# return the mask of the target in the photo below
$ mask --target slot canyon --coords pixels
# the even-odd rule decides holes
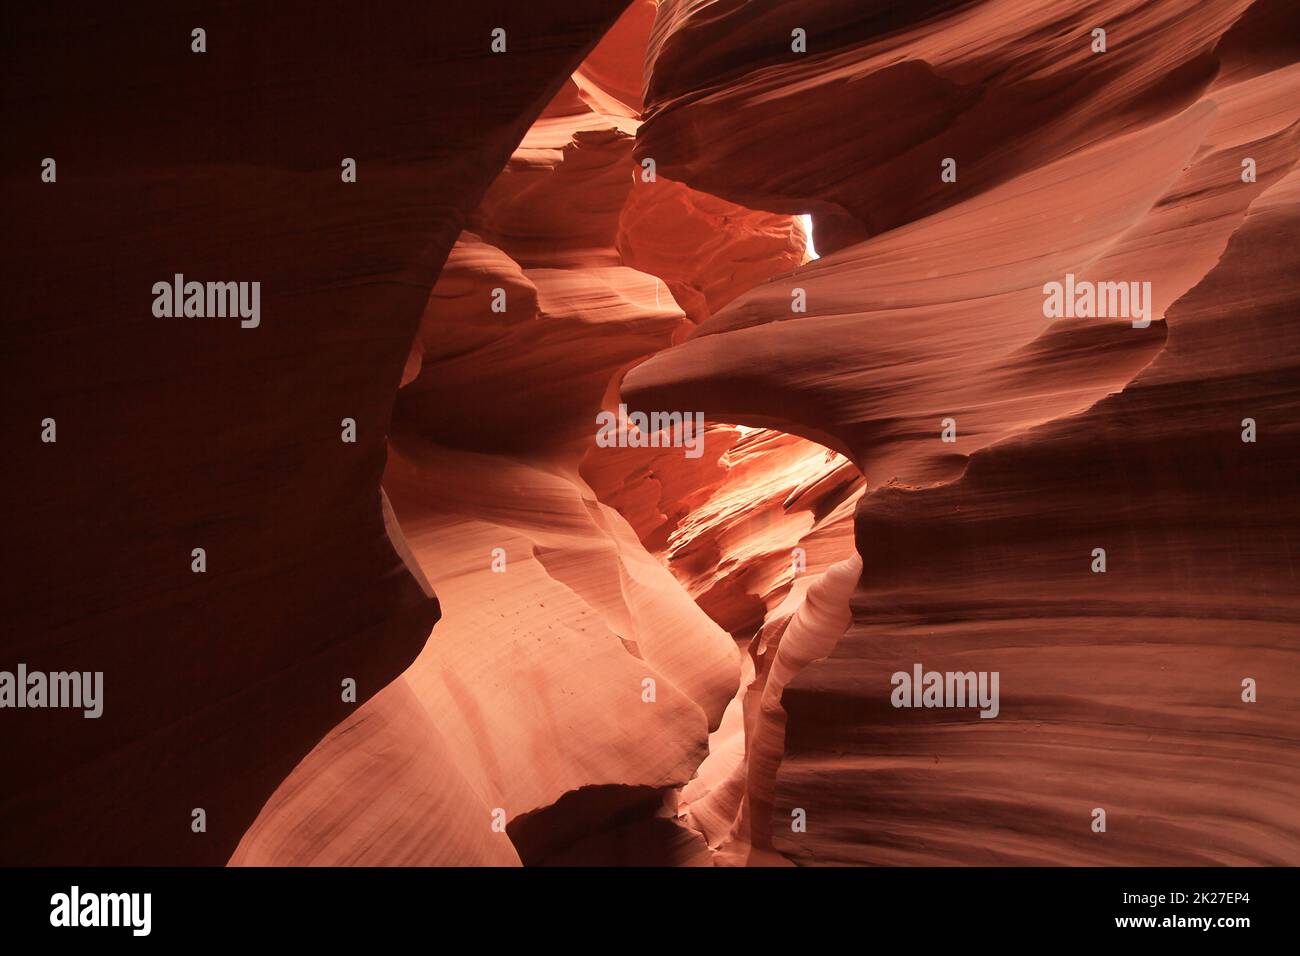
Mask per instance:
[[[103,673],[102,716],[30,706],[0,712],[0,864],[15,865],[400,866],[1300,865],[1300,6],[1290,0],[575,0],[562,4],[393,2],[391,14],[287,0],[253,18],[248,4],[134,4],[110,17],[40,7],[14,17],[5,65],[6,434],[9,552],[0,668]],[[181,308],[181,274],[201,282],[260,280],[260,321],[192,316]],[[925,673],[994,675],[992,707],[933,699],[919,686]],[[1069,280],[1125,308],[1047,317],[1044,288]],[[620,409],[677,416],[680,429],[596,437]],[[176,308],[151,315],[149,287],[176,274]],[[195,57],[187,39],[201,19],[208,49]],[[40,182],[43,156],[57,158],[57,184]]]

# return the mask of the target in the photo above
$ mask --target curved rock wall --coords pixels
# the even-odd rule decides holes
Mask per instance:
[[[1287,0],[932,0],[898,5],[829,0],[585,0],[554,9],[490,0],[466,10],[279,4],[265,17],[233,2],[204,8],[207,53],[189,52],[193,13],[146,2],[91,21],[52,4],[14,16],[5,83],[7,249],[6,424],[23,450],[9,478],[11,549],[23,563],[5,587],[1,666],[104,671],[105,716],[30,709],[0,713],[0,804],[1,862],[334,865],[1293,864],[1300,862],[1297,527],[1300,20]],[[263,279],[262,324],[150,317],[148,289],[178,272],[197,279]],[[706,417],[701,451],[596,442],[598,416],[620,406]],[[998,675],[995,708],[901,706],[894,684],[914,670]],[[1127,313],[1098,318],[1048,315],[1049,289],[1135,281]],[[39,180],[45,155],[58,156],[58,185]],[[36,443],[45,417],[57,419],[57,443]],[[340,181],[342,158],[357,159],[357,182]],[[811,214],[819,258],[797,216]]]
[[[7,15],[3,90],[5,243],[5,434],[19,452],[5,479],[8,551],[22,558],[4,585],[3,669],[103,671],[105,713],[95,721],[69,711],[5,710],[0,738],[0,783],[0,860],[7,864],[223,863],[274,789],[352,705],[341,700],[341,681],[351,678],[363,702],[395,678],[417,656],[437,616],[437,602],[409,571],[387,533],[380,496],[388,424],[402,366],[438,270],[468,215],[525,130],[623,6],[613,0],[580,0],[555,10],[492,0],[458,7],[399,1],[376,17],[362,5],[286,2],[255,10],[242,3],[131,3],[91,14],[78,4],[26,6]],[[196,280],[261,280],[261,325],[245,329],[233,320],[153,317],[151,287],[177,273]],[[514,53],[491,55],[490,30],[505,24],[514,38]],[[194,27],[206,29],[207,53],[190,52]],[[42,158],[57,160],[57,182],[41,182]],[[57,422],[57,443],[39,442],[45,417]],[[357,182],[341,182],[343,158],[357,159]],[[345,416],[357,422],[357,442],[339,440]],[[195,547],[206,549],[207,573],[190,571]],[[191,830],[194,808],[206,811],[206,833]]]
[[[1069,4],[963,6],[899,31],[838,32],[803,58],[778,51],[756,64],[737,53],[773,39],[745,5],[668,4],[655,35],[661,63],[706,35],[725,34],[728,42],[687,72],[654,82],[637,150],[688,184],[768,208],[815,213],[830,201],[834,254],[757,287],[705,321],[688,341],[637,366],[621,391],[631,404],[690,404],[724,420],[779,428],[817,439],[853,458],[868,480],[854,523],[862,568],[847,632],[826,656],[789,678],[780,702],[788,721],[780,755],[750,746],[750,763],[776,763],[772,819],[753,836],[798,863],[991,864],[1295,863],[1300,856],[1295,805],[1297,743],[1294,438],[1297,402],[1294,262],[1297,114],[1294,11],[1279,3],[1170,3],[1074,10]],[[1081,280],[1149,280],[1153,322],[1043,318],[1044,286],[1069,272]],[[919,663],[936,672],[1000,672],[1001,714],[892,707],[892,676]],[[786,152],[775,180],[762,144],[810,142],[814,149]],[[812,8],[781,5],[789,24],[817,24]],[[1089,53],[1092,26],[1108,28],[1108,53]],[[957,156],[957,183],[941,182],[940,156]],[[1261,429],[1255,442],[1242,441],[1247,418]],[[806,294],[807,312],[791,311],[796,288]]]

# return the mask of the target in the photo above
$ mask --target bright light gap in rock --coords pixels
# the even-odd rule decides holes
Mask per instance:
[[[811,214],[802,214],[801,219],[806,239],[806,254],[811,261],[820,258],[815,248],[813,234],[813,223]]]

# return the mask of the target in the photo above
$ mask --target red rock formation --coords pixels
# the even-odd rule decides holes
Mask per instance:
[[[777,836],[777,846],[797,859],[879,862],[1294,864],[1300,856],[1295,807],[1298,660],[1296,650],[1294,455],[1288,440],[1297,409],[1294,246],[1280,239],[1296,230],[1300,179],[1294,171],[1254,200],[1217,265],[1169,310],[1169,347],[1123,391],[1089,410],[974,456],[961,480],[928,491],[883,490],[865,500],[857,524],[867,572],[854,602],[854,625],[831,657],[803,673],[786,696],[790,727],[776,802],[800,801],[825,820],[802,837]],[[990,669],[1002,672],[1002,715],[990,721],[920,719],[884,704],[889,673],[916,659],[935,669]],[[1242,418],[1254,417],[1264,431],[1255,445],[1240,441]],[[1088,557],[1095,546],[1107,549],[1107,573],[1091,575]],[[1258,682],[1259,704],[1242,703],[1243,678]],[[1107,833],[1089,831],[1095,807],[1107,810]]]
[[[394,391],[427,295],[465,217],[539,111],[623,5],[615,0],[580,0],[559,10],[492,0],[456,8],[404,2],[386,6],[382,16],[352,4],[281,3],[254,13],[241,3],[207,4],[200,18],[171,3],[133,3],[89,14],[71,4],[40,4],[9,15],[3,85],[6,308],[5,434],[17,461],[5,471],[7,550],[20,559],[4,586],[3,665],[104,672],[104,717],[94,721],[64,710],[0,712],[0,762],[23,770],[0,777],[0,863],[222,863],[280,780],[353,707],[340,701],[340,681],[353,678],[363,702],[403,671],[425,642],[438,605],[407,569],[384,524],[379,487]],[[152,284],[179,272],[201,280],[261,280],[261,325],[253,330],[223,319],[161,319],[151,316]],[[508,55],[490,54],[490,30],[504,24],[513,40]],[[344,156],[359,163],[356,184],[339,181]],[[191,53],[191,29],[207,31],[207,53]],[[357,443],[339,441],[344,416],[357,422]],[[194,547],[206,548],[207,573],[190,572]],[[57,182],[41,182],[43,156],[57,160]],[[57,444],[39,442],[46,417],[57,421]],[[207,832],[190,831],[195,807],[207,810]]]
[[[653,156],[665,175],[754,208],[818,212],[820,249],[827,251],[930,214],[1085,146],[1112,138],[1189,105],[1214,77],[1213,45],[1252,1],[1116,0],[1084,7],[1073,0],[965,4],[944,0],[880,7],[843,0],[766,5],[748,0],[665,0],[647,54],[647,122],[638,142],[638,156]],[[940,163],[950,156],[959,164],[956,184],[940,181]],[[1107,52],[1092,53],[1091,30],[1107,30]],[[792,52],[792,30],[805,30],[807,53]]]
[[[670,345],[690,324],[659,279],[626,266],[617,246],[632,247],[640,233],[621,224],[631,184],[633,119],[589,108],[607,103],[595,80],[625,88],[607,69],[583,67],[544,111],[472,216],[429,300],[398,396],[385,485],[412,552],[439,597],[445,615],[418,660],[373,703],[372,713],[407,712],[412,698],[424,713],[380,724],[364,710],[343,722],[285,782],[231,861],[494,863],[517,849],[525,862],[685,862],[708,857],[702,840],[672,819],[673,791],[690,780],[739,681],[739,653],[724,631],[704,614],[614,509],[601,503],[578,472],[609,384],[622,367]],[[376,732],[385,735],[372,785],[391,788],[394,773],[409,800],[380,802],[358,823],[349,804],[329,800],[341,775],[361,781]],[[645,15],[634,8],[588,60],[599,67]],[[427,790],[431,766],[468,785],[455,795],[455,813],[443,812],[449,795]],[[788,216],[783,233],[761,232],[774,252],[794,249]],[[493,289],[504,289],[504,311],[492,311]],[[498,807],[507,831],[491,830]],[[425,754],[430,738],[440,743],[435,757]]]
[[[13,334],[16,435],[57,417],[60,441],[20,457],[12,545],[32,569],[5,602],[11,659],[106,671],[106,718],[5,712],[0,761],[33,769],[0,789],[1,862],[229,862],[241,865],[644,865],[1300,863],[1296,460],[1300,211],[1300,23],[1286,0],[942,0],[878,5],[846,0],[635,0],[600,39],[623,5],[587,2],[553,12],[508,4],[379,18],[289,8],[256,26],[236,7],[213,10],[207,55],[187,52],[188,25],[171,12],[72,27],[56,55],[43,43],[57,10],[20,16],[3,117],[35,157],[5,165],[5,194],[16,214],[11,311],[40,320]],[[265,280],[262,328],[149,319],[143,290],[172,273]],[[893,675],[923,669],[999,674],[999,714],[892,707]],[[708,417],[701,456],[673,447],[601,447],[595,416],[620,404]],[[1065,279],[1151,283],[1145,317],[1045,318],[1045,289]],[[812,260],[795,214],[812,213],[823,258]],[[119,86],[85,83],[111,66],[131,59]],[[38,160],[59,156],[58,186],[39,183]],[[337,181],[342,156],[358,157],[358,183]],[[509,54],[487,52],[494,26],[508,29]],[[340,678],[358,680],[359,704],[338,701]],[[194,806],[208,809],[208,833],[185,830]],[[193,546],[208,548],[209,572],[188,572]],[[338,442],[340,418],[357,420],[357,444]]]
[[[1300,856],[1294,800],[1297,735],[1293,500],[1296,336],[1292,328],[1297,140],[1295,51],[1274,40],[1258,63],[1244,51],[1285,18],[1278,5],[1197,5],[1168,3],[1058,17],[1053,34],[1029,38],[1053,11],[1002,21],[1020,41],[960,48],[954,42],[1000,7],[988,4],[806,62],[775,54],[772,67],[743,67],[723,49],[688,76],[667,72],[637,148],[692,185],[775,209],[813,208],[830,197],[868,232],[896,227],[756,289],[706,321],[687,342],[633,369],[622,388],[629,403],[693,405],[718,418],[802,433],[850,454],[869,480],[854,524],[863,568],[848,632],[826,659],[785,677],[786,734],[778,755],[750,736],[749,777],[776,778],[772,819],[751,836],[800,863],[1296,863]],[[1090,279],[1144,279],[1154,287],[1153,325],[1043,319],[1041,287],[1069,271]],[[999,718],[890,707],[891,675],[921,661],[927,669],[1000,671],[1003,695]],[[850,125],[816,123],[835,80],[855,78],[859,114],[877,123],[895,107],[892,90],[911,73],[922,94],[906,121],[926,121],[926,83],[933,83],[938,131],[887,123],[888,133],[918,143],[882,165],[861,160],[862,138]],[[944,198],[930,150],[993,109],[1019,129],[1014,163],[988,139],[959,136],[974,182]],[[754,141],[823,136],[775,181]],[[661,58],[693,44],[693,5],[681,4],[655,30]],[[981,80],[978,103],[960,102],[967,61],[1014,59],[1015,69]],[[744,47],[747,20],[715,9],[699,29]],[[1086,58],[1091,20],[1106,20],[1112,43],[1110,61]],[[1022,109],[1027,88],[1066,113],[1053,125]],[[692,808],[707,834],[720,826],[712,794]],[[1242,702],[1243,678],[1273,689],[1269,704]],[[1242,442],[1246,417],[1271,423],[1272,438]],[[956,419],[956,444],[939,441],[942,418]],[[1094,547],[1107,548],[1106,574],[1090,572]],[[795,286],[807,292],[807,314],[790,312]],[[1108,809],[1108,832],[1091,831],[1095,807]],[[804,808],[808,832],[791,831],[789,813]],[[1245,157],[1258,164],[1258,182],[1242,181]],[[898,189],[913,166],[925,189]],[[958,60],[935,56],[941,40]]]

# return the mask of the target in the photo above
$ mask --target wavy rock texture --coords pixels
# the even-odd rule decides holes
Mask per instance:
[[[647,4],[632,8],[544,111],[476,210],[433,291],[403,375],[384,485],[413,554],[439,597],[444,616],[417,661],[365,711],[342,723],[284,783],[231,862],[501,863],[517,852],[524,863],[708,862],[704,841],[674,819],[675,790],[690,781],[740,680],[740,653],[725,631],[704,613],[616,510],[600,500],[578,471],[611,381],[627,365],[671,345],[692,327],[663,281],[627,265],[626,249],[651,262],[665,253],[641,240],[645,228],[624,214],[631,207],[659,228],[678,220],[695,226],[700,249],[721,257],[730,241],[742,258],[764,249],[769,273],[802,256],[802,241],[789,218],[738,210],[731,233],[702,228],[699,219],[731,205],[665,182],[660,209],[649,196],[633,201],[629,80],[612,72],[629,37],[648,32]],[[358,822],[349,803],[330,800],[342,775],[357,788],[392,788],[395,775],[410,800],[376,802]],[[451,795],[427,788],[434,765],[467,787]],[[674,282],[687,289],[697,276],[679,249]],[[700,302],[721,301],[723,281],[698,290]],[[491,312],[494,289],[504,289],[505,311]],[[497,808],[508,827],[488,841]],[[430,738],[440,743],[435,757],[425,754]]]
[[[189,22],[149,4],[78,26],[55,6],[16,16],[3,115],[15,143],[4,168],[11,312],[38,320],[13,329],[7,411],[24,443],[53,415],[60,440],[20,459],[7,524],[24,568],[5,597],[5,655],[37,668],[105,670],[106,717],[6,711],[0,761],[31,771],[0,783],[0,861],[276,865],[1300,864],[1297,528],[1300,262],[1300,14],[1288,0],[926,0],[905,4],[834,0],[586,0],[554,10],[490,0],[471,9],[354,12],[284,4],[254,25],[238,3],[211,8],[206,55],[188,53]],[[177,271],[198,278],[265,278],[262,328],[149,318],[146,289]],[[1000,673],[1000,714],[890,707],[892,673],[926,669]],[[1071,273],[1082,281],[1150,282],[1152,320],[1044,318],[1044,286]],[[597,446],[596,414],[618,406],[706,415],[704,450]],[[59,157],[58,186],[38,182],[43,155]],[[812,214],[821,259],[810,257],[801,214]],[[343,156],[358,158],[358,183],[338,182]],[[509,53],[488,53],[495,26],[507,28]],[[207,547],[209,572],[189,573],[194,546]],[[343,416],[358,421],[356,445],[337,440]],[[359,703],[339,701],[341,678],[358,680]],[[195,806],[208,809],[208,833],[188,832]]]
[[[854,524],[862,568],[847,632],[781,674],[784,740],[759,730],[749,738],[749,823],[734,834],[800,863],[1295,863],[1300,860],[1297,764],[1295,501],[1296,358],[1294,256],[1297,138],[1295,12],[1283,4],[1108,4],[1081,15],[1068,4],[996,4],[923,11],[914,24],[848,23],[818,48],[817,17],[832,5],[790,5],[751,19],[748,4],[666,3],[652,37],[648,113],[636,150],[685,183],[761,207],[813,213],[833,255],[760,286],[711,316],[686,342],[639,365],[623,381],[629,403],[698,406],[713,418],[804,434],[846,454],[868,479]],[[890,675],[919,661],[928,669],[1001,672],[1001,716],[983,721],[972,711],[892,709]],[[1087,279],[1151,281],[1154,323],[1043,319],[1041,286],[1070,272]],[[775,617],[760,636],[779,656],[748,690],[764,713],[793,624]],[[773,19],[809,27],[810,53],[802,58],[768,47]],[[715,845],[737,802],[716,814],[713,791],[691,808]],[[816,147],[786,157],[776,179],[756,142],[810,142]],[[939,182],[939,157],[958,156],[959,185]],[[1242,702],[1244,677],[1270,688],[1270,701]],[[1090,28],[1108,27],[1109,52],[1089,54]],[[1267,429],[1253,445],[1240,440],[1245,417]],[[940,442],[941,419],[956,419],[957,442]],[[1107,573],[1090,572],[1095,547],[1107,548]],[[1090,830],[1095,807],[1108,810],[1108,832]],[[806,291],[807,313],[790,311],[793,288]],[[1245,157],[1258,163],[1258,182],[1242,182]],[[806,810],[807,832],[790,828],[792,809]],[[819,122],[833,108],[845,121]]]
[[[803,673],[787,698],[791,726],[778,799],[818,803],[827,827],[776,842],[795,858],[870,862],[1292,863],[1300,853],[1295,817],[1297,680],[1292,491],[1294,392],[1297,341],[1292,325],[1297,296],[1286,279],[1296,257],[1278,241],[1296,226],[1297,175],[1292,173],[1253,202],[1218,265],[1167,313],[1171,331],[1168,349],[1121,393],[1078,415],[974,456],[962,480],[922,493],[885,489],[865,501],[857,525],[865,561],[876,566],[854,598],[854,628],[829,659]],[[937,669],[997,668],[1004,684],[1002,715],[995,721],[909,720],[863,689],[885,686],[889,673],[913,658]],[[1240,419],[1248,414],[1272,424],[1273,434],[1253,445],[1240,442]],[[1107,546],[1108,573],[1089,574],[1087,556],[1095,546]],[[1108,833],[1091,834],[1086,823],[1095,806],[1108,810]],[[1240,681],[1249,676],[1261,686],[1260,704],[1242,703]]]
[[[771,4],[744,0],[666,0],[647,53],[647,120],[637,154],[654,157],[665,175],[748,206],[820,213],[818,233],[823,251],[911,222],[1087,145],[1115,137],[1191,103],[1215,75],[1214,43],[1251,4],[1251,0],[1227,2],[1115,0],[1084,6],[1075,1],[969,3],[935,0],[905,5],[860,4],[849,0]],[[942,183],[937,172],[946,157],[958,159],[958,183]],[[1091,52],[1090,30],[1106,28],[1109,48],[1100,56]],[[808,53],[791,53],[791,30],[806,30]]]

